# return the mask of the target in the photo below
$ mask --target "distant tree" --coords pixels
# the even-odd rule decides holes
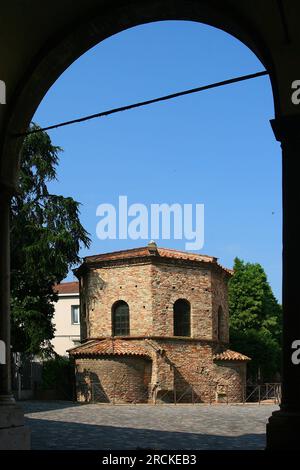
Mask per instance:
[[[275,297],[267,280],[266,273],[260,264],[256,263],[246,263],[237,257],[234,262],[234,274],[229,282],[230,337],[231,347],[253,358],[248,367],[249,374],[254,378],[258,377],[259,370],[264,380],[268,380],[273,379],[275,373],[280,371],[281,340],[282,322],[282,309]]]
[[[54,337],[54,328],[51,321],[54,313],[54,304],[58,298],[53,289],[54,285],[62,281],[66,276],[70,268],[81,260],[78,254],[81,245],[88,247],[90,243],[88,234],[81,224],[79,218],[79,203],[69,197],[51,194],[48,189],[47,184],[51,181],[56,179],[56,169],[59,160],[58,155],[63,149],[52,144],[49,136],[45,131],[30,135],[25,138],[21,153],[20,174],[17,194],[13,197],[11,205],[11,281],[12,342],[13,350],[21,352],[38,353],[43,349],[49,348],[49,341]],[[38,129],[38,125],[32,124],[30,129]]]
[[[73,390],[72,390],[74,374],[74,368],[70,360],[62,356],[58,355],[54,358],[49,359],[43,363],[42,374],[42,379],[41,388],[46,390],[49,389],[53,389],[57,391],[59,395],[65,398],[70,399],[72,395]]]

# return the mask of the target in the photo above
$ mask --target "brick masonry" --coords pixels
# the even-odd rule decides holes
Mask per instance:
[[[105,356],[100,359],[98,358],[88,358],[82,359],[77,362],[76,373],[76,378],[78,393],[77,397],[79,401],[96,401],[109,403],[116,401],[120,403],[144,402],[148,400],[148,387],[151,380],[151,373],[152,363],[149,359],[132,356],[123,356],[119,357],[109,356]]]
[[[193,401],[204,402],[224,401],[233,402],[242,402],[245,379],[247,358],[241,355],[233,360],[215,360],[214,354],[226,350],[229,339],[227,285],[230,273],[216,262],[215,258],[201,259],[183,259],[184,252],[180,255],[170,249],[170,256],[143,255],[139,257],[134,250],[132,258],[128,249],[126,256],[99,258],[87,259],[76,272],[80,282],[81,308],[81,336],[83,342],[90,341],[94,345],[112,336],[112,310],[116,301],[123,300],[128,304],[130,315],[130,337],[115,338],[119,353],[90,353],[88,349],[75,348],[71,353],[75,360],[78,401],[127,402],[176,401],[187,402]],[[191,337],[174,337],[173,305],[177,299],[186,299],[190,305]],[[130,343],[130,354],[125,346]],[[122,354],[122,347],[128,351]]]

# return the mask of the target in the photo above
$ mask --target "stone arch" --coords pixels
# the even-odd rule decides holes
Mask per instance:
[[[10,335],[9,324],[9,200],[15,188],[18,174],[18,153],[23,140],[15,135],[25,131],[37,107],[47,91],[68,66],[90,48],[110,36],[133,26],[160,20],[189,20],[207,24],[219,28],[236,37],[255,53],[267,70],[271,79],[276,119],[271,122],[276,139],[282,143],[283,157],[283,202],[284,218],[283,241],[283,308],[284,316],[283,347],[283,392],[281,410],[272,416],[267,429],[267,444],[269,448],[298,448],[297,434],[292,430],[299,426],[300,407],[299,396],[300,389],[299,370],[290,361],[290,347],[299,328],[299,303],[297,279],[293,274],[293,268],[298,262],[298,222],[297,218],[298,182],[299,127],[300,119],[299,109],[291,99],[291,84],[300,77],[299,48],[299,31],[297,24],[300,8],[297,2],[284,3],[270,1],[250,3],[236,0],[166,0],[162,3],[155,0],[134,0],[127,2],[120,0],[103,1],[87,0],[84,5],[68,1],[55,0],[32,14],[34,6],[15,12],[13,2],[4,2],[2,16],[8,19],[7,24],[3,22],[3,41],[12,34],[11,26],[16,27],[11,18],[19,17],[20,35],[27,38],[23,43],[28,46],[24,55],[20,40],[11,42],[8,55],[4,49],[4,58],[7,77],[1,77],[7,84],[6,108],[0,108],[0,182],[1,198],[0,257],[1,263],[0,290],[1,330],[9,352]],[[3,395],[10,395],[10,375],[9,356],[7,352],[7,363],[2,369],[0,383]],[[40,27],[39,20],[47,18],[47,28]],[[33,15],[36,23],[30,20]]]
[[[218,28],[234,36],[248,47],[259,59],[269,72],[273,89],[275,109],[279,108],[278,94],[273,71],[273,60],[259,30],[240,13],[217,5],[212,6],[209,0],[202,1],[192,0],[188,2],[181,0],[166,0],[162,6],[159,2],[153,2],[146,0],[138,0],[131,2],[124,7],[123,2],[112,0],[104,9],[103,5],[86,10],[86,14],[79,15],[73,23],[54,33],[41,47],[40,51],[33,56],[17,85],[13,94],[9,98],[5,120],[5,138],[2,142],[2,176],[9,180],[11,186],[15,185],[18,169],[18,154],[23,138],[15,135],[25,132],[34,113],[46,93],[63,72],[80,56],[103,40],[126,29],[139,25],[151,22],[167,20],[182,20],[200,22]]]

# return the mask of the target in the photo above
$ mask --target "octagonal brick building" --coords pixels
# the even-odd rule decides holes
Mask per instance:
[[[227,284],[232,272],[220,265],[215,257],[157,247],[153,241],[148,246],[139,248],[86,257],[75,273],[79,280],[80,290],[81,344],[69,351],[75,367],[77,400],[121,403],[174,402],[180,403],[195,402],[239,402],[243,400],[246,377],[246,365],[250,358],[228,349],[229,335]]]

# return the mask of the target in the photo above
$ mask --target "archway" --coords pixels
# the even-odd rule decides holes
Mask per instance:
[[[234,36],[250,48],[263,64],[270,75],[271,82],[273,87],[275,112],[280,106],[275,79],[274,66],[270,52],[263,43],[258,29],[252,28],[247,24],[247,17],[243,18],[242,12],[231,11],[227,8],[216,8],[207,1],[200,3],[196,0],[185,2],[181,0],[165,2],[163,7],[158,3],[146,0],[139,2],[132,2],[124,8],[123,2],[116,0],[105,9],[102,7],[94,9],[81,17],[76,22],[53,37],[49,37],[41,52],[36,54],[17,86],[15,92],[9,101],[4,122],[4,140],[0,143],[2,170],[2,175],[9,180],[10,186],[14,186],[17,175],[18,151],[23,140],[15,135],[25,132],[34,113],[45,94],[67,67],[85,52],[104,39],[121,31],[144,23],[167,20],[189,20],[207,24],[223,30]],[[6,160],[9,154],[9,167],[6,168]]]

